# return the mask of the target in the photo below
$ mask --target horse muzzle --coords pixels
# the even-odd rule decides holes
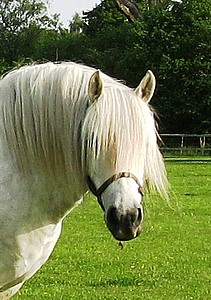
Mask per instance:
[[[105,213],[105,220],[108,228],[114,237],[116,239],[120,241],[125,241],[133,239],[139,236],[141,232],[141,224],[143,216],[142,205],[138,207],[132,207],[128,208],[124,211],[119,207],[112,206],[106,210],[103,202],[101,197],[105,190],[114,182],[122,178],[130,178],[134,180],[137,185],[137,192],[143,197],[144,196],[143,189],[137,177],[129,172],[121,172],[114,175],[109,178],[98,188],[96,188],[95,184],[89,175],[87,178],[87,184],[90,190],[97,198],[100,205],[102,209]]]
[[[105,220],[108,228],[114,237],[116,239],[120,241],[125,241],[133,239],[139,236],[141,232],[141,224],[143,215],[142,210],[141,208],[131,208],[124,213],[120,211],[115,207],[110,207],[105,215]]]

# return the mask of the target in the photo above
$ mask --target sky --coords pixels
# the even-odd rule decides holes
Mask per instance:
[[[101,0],[49,0],[48,3],[48,10],[50,14],[60,13],[60,18],[64,25],[68,27],[69,22],[72,18],[75,13],[77,12],[81,15],[82,15],[82,11],[87,11],[92,10],[95,6],[101,2]]]

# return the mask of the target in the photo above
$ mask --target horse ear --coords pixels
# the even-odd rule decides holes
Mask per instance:
[[[91,77],[89,82],[88,91],[89,96],[92,102],[98,101],[97,100],[100,96],[102,92],[102,81],[100,77],[100,72],[98,69]]]
[[[139,85],[135,90],[136,95],[141,98],[147,103],[149,103],[153,95],[155,88],[156,82],[154,74],[153,75],[152,71],[148,70],[146,74]]]

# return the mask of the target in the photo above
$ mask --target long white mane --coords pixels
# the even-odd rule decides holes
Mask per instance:
[[[2,101],[1,106],[3,122],[3,129],[7,147],[12,158],[14,165],[24,174],[35,172],[55,177],[66,181],[79,182],[84,190],[86,185],[85,178],[88,163],[95,161],[102,153],[104,153],[114,146],[115,150],[114,164],[115,172],[124,171],[130,171],[131,165],[138,174],[140,169],[144,169],[145,178],[160,192],[165,191],[167,182],[163,160],[157,145],[157,135],[152,114],[147,104],[136,96],[133,90],[102,73],[103,89],[102,95],[95,103],[91,103],[88,93],[88,86],[90,77],[95,70],[91,68],[72,63],[63,63],[59,64],[47,63],[39,65],[25,66],[8,74],[0,83],[4,89],[4,95],[1,95]]]

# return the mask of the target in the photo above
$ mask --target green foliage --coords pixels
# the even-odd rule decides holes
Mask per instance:
[[[134,23],[128,21],[119,9],[116,0],[104,0],[90,12],[86,12],[82,19],[77,13],[73,18],[68,28],[63,28],[60,23],[58,14],[52,18],[48,17],[45,4],[41,0],[37,1],[32,0],[8,1],[0,0],[0,70],[1,74],[13,67],[13,62],[28,59],[37,60],[67,60],[80,61],[101,69],[113,77],[125,80],[128,85],[137,86],[147,70],[151,69],[155,74],[157,81],[156,93],[152,103],[161,115],[161,132],[182,133],[207,133],[211,131],[211,79],[210,75],[211,55],[211,0],[185,0],[178,2],[171,0],[137,1],[142,16],[141,20]]]
[[[178,210],[172,200],[173,209],[155,195],[146,198],[144,203],[145,207],[145,216],[142,236],[125,244],[122,250],[118,248],[117,242],[111,236],[104,224],[102,212],[99,207],[95,198],[89,195],[84,203],[76,208],[65,221],[63,233],[50,260],[33,278],[26,283],[14,300],[34,299],[47,300],[52,299],[93,300],[98,299],[119,300],[125,299],[134,300],[142,299],[153,300],[178,300],[182,299],[209,300],[211,289],[210,285],[211,275],[210,263],[211,259],[211,248],[210,239],[211,217],[209,197],[210,197],[211,175],[211,161],[194,161],[189,158],[182,160],[167,160],[167,167],[171,184],[177,197]]]
[[[205,16],[204,12],[208,12],[207,1],[200,1],[200,8],[195,1],[185,1],[182,3],[178,3],[173,7],[171,11],[164,11],[156,12],[153,18],[149,16],[150,19],[157,20],[156,29],[147,31],[153,33],[147,35],[147,44],[151,44],[154,51],[153,67],[158,77],[160,86],[157,97],[163,101],[158,104],[158,108],[167,118],[165,126],[167,130],[171,129],[171,132],[209,132],[211,129],[210,125],[211,121],[210,117],[211,109],[210,103],[211,80],[209,73],[211,57],[211,39],[209,31],[211,27],[210,19]],[[209,3],[210,10],[211,12],[211,7]]]
[[[72,19],[72,21],[71,21],[69,26],[71,34],[72,33],[76,33],[78,34],[82,32],[83,31],[84,23],[82,19],[78,13],[75,13],[75,14]]]
[[[0,59],[0,75],[5,73],[10,70],[10,67],[7,62],[6,63],[4,59]]]
[[[36,1],[34,0],[15,0],[17,1],[9,0],[0,0],[0,59],[4,59],[7,63],[11,64],[15,60],[28,57],[33,58],[34,50],[34,45],[35,45],[40,32],[43,28],[47,29],[51,28],[55,30],[60,27],[58,17],[56,14],[53,18],[48,17],[47,12],[46,4],[41,0]]]
[[[120,12],[117,11],[117,8],[115,4],[115,1],[111,0],[103,0],[98,6],[91,11],[86,13],[84,13],[84,17],[83,18],[85,22],[84,32],[90,36],[91,38],[91,36],[103,31],[107,28],[115,26],[116,27],[121,26],[122,23],[125,22],[125,19]]]

